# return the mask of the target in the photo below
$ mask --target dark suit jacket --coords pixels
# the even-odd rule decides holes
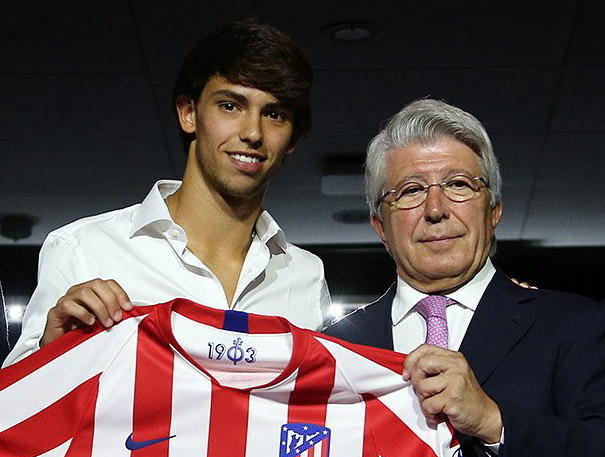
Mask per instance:
[[[4,302],[2,287],[0,282],[0,365],[4,360],[8,354],[10,349],[9,347],[8,332],[8,325],[6,317],[6,312]]]
[[[498,271],[484,293],[461,344],[460,350],[467,359],[484,391],[499,404],[504,424],[505,434],[504,445],[500,446],[499,456],[558,456],[573,457],[605,455],[605,306],[589,299],[565,293],[521,288],[510,281],[502,272]],[[356,343],[393,350],[391,306],[396,289],[393,285],[380,300],[354,311],[323,331],[327,334]],[[487,455],[481,445],[469,437],[461,435],[463,457]]]

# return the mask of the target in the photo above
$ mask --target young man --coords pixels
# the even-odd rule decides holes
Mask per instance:
[[[152,305],[181,296],[212,307],[283,316],[301,327],[316,329],[322,324],[321,308],[330,302],[321,261],[316,257],[288,243],[278,225],[262,207],[267,181],[310,127],[310,97],[312,69],[302,50],[287,36],[272,27],[253,19],[226,21],[199,41],[184,61],[174,88],[173,98],[188,151],[188,159],[182,183],[175,181],[159,181],[141,204],[77,221],[51,233],[43,245],[40,256],[39,282],[25,313],[21,337],[4,364],[10,364],[62,335],[75,326],[91,324],[97,319],[108,328],[121,319],[123,310],[130,310],[133,305]]]

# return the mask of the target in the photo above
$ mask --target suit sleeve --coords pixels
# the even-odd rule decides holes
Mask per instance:
[[[70,287],[88,279],[87,271],[79,253],[79,249],[76,241],[50,234],[44,243],[40,251],[38,271],[38,284],[27,306],[23,319],[21,335],[14,347],[6,359],[3,365],[5,367],[22,359],[39,348],[39,342],[44,330],[48,311],[54,306],[59,298],[65,294]]]
[[[552,415],[537,414],[530,409],[504,403],[499,404],[503,419],[505,433],[504,442],[499,451],[499,457],[537,456],[560,457],[605,455],[605,309],[601,309],[595,314],[590,315],[583,326],[570,340],[561,345],[557,365],[553,369],[552,395],[554,411]]]

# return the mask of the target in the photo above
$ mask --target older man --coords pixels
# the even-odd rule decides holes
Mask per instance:
[[[495,246],[494,231],[502,215],[501,179],[489,137],[480,122],[470,114],[437,100],[422,100],[411,103],[393,117],[369,145],[366,166],[367,195],[373,227],[396,262],[398,281],[377,301],[358,310],[326,329],[326,333],[351,341],[408,353],[403,374],[414,385],[427,420],[437,422],[446,416],[461,436],[463,456],[497,454],[501,456],[572,456],[605,455],[605,308],[594,301],[568,294],[520,288],[494,267],[489,257]]]

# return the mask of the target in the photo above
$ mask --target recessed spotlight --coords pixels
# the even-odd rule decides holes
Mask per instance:
[[[351,42],[367,40],[373,37],[377,33],[378,28],[372,24],[361,22],[342,22],[327,26],[324,30],[324,32],[333,39],[339,41],[346,41]]]
[[[369,211],[366,209],[352,209],[348,210],[343,210],[335,212],[332,216],[335,221],[346,224],[364,224],[369,223]]]

